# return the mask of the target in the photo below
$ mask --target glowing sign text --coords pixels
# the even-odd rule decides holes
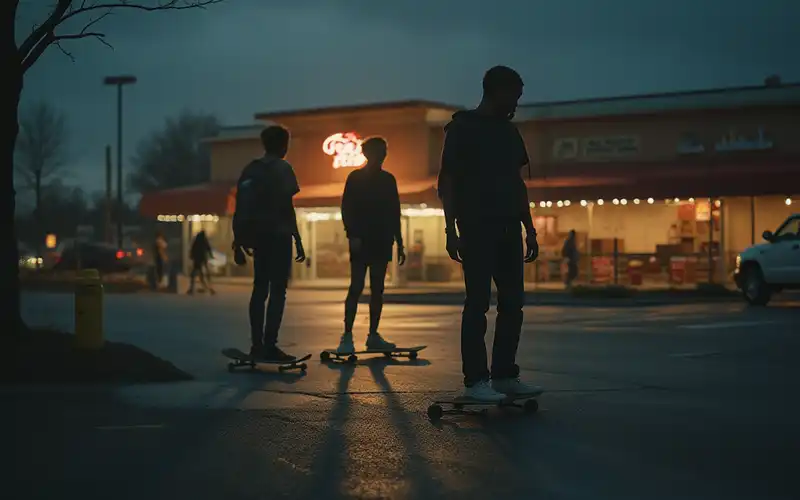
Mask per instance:
[[[322,148],[324,153],[334,158],[333,167],[335,169],[346,167],[359,167],[365,164],[367,160],[362,151],[362,141],[355,133],[350,132],[346,133],[339,133],[329,136],[324,142]]]

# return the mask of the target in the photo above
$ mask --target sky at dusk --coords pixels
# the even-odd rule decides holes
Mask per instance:
[[[64,47],[75,56],[75,63],[52,46],[26,75],[23,102],[46,99],[67,113],[70,129],[70,184],[80,184],[90,191],[104,187],[104,145],[116,146],[116,91],[102,85],[104,75],[135,74],[140,82],[125,89],[125,165],[137,142],[183,109],[215,113],[225,125],[253,124],[255,112],[418,98],[473,106],[479,99],[482,73],[495,64],[507,64],[521,72],[526,84],[523,102],[533,102],[704,88],[760,84],[769,74],[780,74],[785,82],[800,81],[800,30],[796,29],[800,8],[799,0],[493,0],[229,0],[206,10],[153,13],[119,11],[99,24],[113,50],[93,40],[68,41]],[[51,0],[23,0],[18,17],[18,40],[46,16]],[[82,26],[67,26],[78,32]]]

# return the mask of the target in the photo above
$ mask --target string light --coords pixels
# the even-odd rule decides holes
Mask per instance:
[[[689,203],[694,203],[695,201],[695,199],[694,198],[690,198],[688,199]]]
[[[557,200],[557,206],[559,207],[563,207],[564,205],[563,201],[559,200],[558,202]]]
[[[652,198],[648,198],[647,201],[648,204],[653,204],[655,200]]]
[[[564,206],[567,207],[568,207],[572,204],[571,203],[569,200],[565,200],[564,202]]]
[[[598,199],[597,204],[601,206],[604,204],[604,200],[602,199]]]
[[[680,199],[678,198],[674,198],[674,203],[680,203]]]
[[[640,200],[637,198],[636,197],[633,201],[636,205],[640,204]]]
[[[616,198],[615,197],[612,201],[612,202],[614,205],[618,205],[619,204],[619,200]]]
[[[785,201],[785,203],[788,207],[789,206],[792,204],[792,199],[789,197],[787,197]]]
[[[539,204],[539,205],[541,208],[545,208],[546,206],[546,202],[542,201]]]
[[[581,200],[580,204],[582,205],[580,206],[586,207],[588,204],[589,203],[585,200]]]
[[[547,201],[546,205],[548,208],[552,207],[553,204],[552,201]]]
[[[626,205],[627,205],[627,200],[623,198],[620,202],[623,206]]]

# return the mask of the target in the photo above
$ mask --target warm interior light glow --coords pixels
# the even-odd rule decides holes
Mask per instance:
[[[192,215],[158,215],[156,219],[160,222],[182,222],[186,221],[193,222],[219,222],[220,217],[216,215],[208,214],[194,214]]]
[[[367,160],[362,151],[362,141],[355,133],[350,132],[346,133],[335,133],[324,140],[322,148],[324,153],[334,158],[333,167],[335,169],[347,167],[359,167],[365,164]]]
[[[57,238],[55,234],[47,234],[45,240],[45,245],[47,249],[52,249],[56,247],[57,245]]]
[[[715,206],[718,208],[721,207],[721,200],[716,200],[715,202]]]

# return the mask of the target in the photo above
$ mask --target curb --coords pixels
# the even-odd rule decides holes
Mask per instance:
[[[680,296],[605,298],[588,297],[584,298],[565,295],[529,293],[525,296],[525,304],[529,306],[597,307],[607,308],[612,307],[647,307],[671,305],[706,303],[726,303],[737,302],[741,300],[738,295],[722,296],[702,296],[694,295]],[[463,305],[464,299],[464,293],[431,293],[427,294],[385,294],[384,299],[384,304],[434,305]],[[360,303],[369,303],[369,295],[365,294],[361,298]],[[490,303],[493,307],[497,302],[494,293]]]

